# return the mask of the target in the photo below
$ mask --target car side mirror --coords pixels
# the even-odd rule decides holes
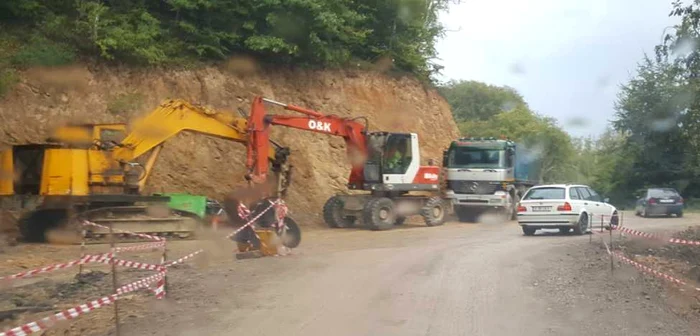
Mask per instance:
[[[605,203],[609,203],[609,201],[610,199],[606,197],[607,198],[604,198],[603,202]]]

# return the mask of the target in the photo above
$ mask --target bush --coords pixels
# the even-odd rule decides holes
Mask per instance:
[[[57,66],[69,64],[74,62],[76,58],[75,50],[66,44],[53,42],[43,37],[34,37],[25,45],[20,48],[11,58],[12,64],[22,67],[41,66]]]
[[[10,91],[19,80],[19,77],[14,69],[7,68],[5,69],[0,69],[0,97],[4,96],[8,92]]]
[[[165,65],[189,63],[193,60],[200,61],[223,60],[235,54],[248,54],[273,63],[312,66],[348,66],[354,58],[372,62],[383,55],[394,59],[393,67],[428,79],[440,70],[430,62],[436,57],[435,42],[445,31],[437,19],[439,12],[446,9],[450,0],[331,0],[271,1],[250,0],[104,1],[55,1],[13,0],[0,3],[0,24],[18,31],[17,35],[32,34],[46,37],[32,42],[15,55],[15,63],[22,66],[43,65],[59,65],[72,62],[77,57],[73,45],[83,55],[132,64]]]

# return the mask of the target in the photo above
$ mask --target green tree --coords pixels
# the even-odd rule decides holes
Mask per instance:
[[[616,131],[626,135],[624,149],[627,155],[632,161],[632,173],[626,178],[630,180],[626,185],[630,190],[651,185],[668,185],[683,189],[688,177],[688,160],[697,155],[688,151],[687,143],[689,135],[685,129],[690,121],[687,112],[693,97],[681,72],[675,65],[664,61],[660,62],[646,58],[638,67],[636,76],[621,88],[616,105],[616,119],[613,123]]]
[[[573,161],[574,148],[571,137],[559,127],[554,119],[538,115],[531,111],[524,99],[515,89],[507,87],[498,87],[475,81],[452,81],[438,89],[449,103],[462,135],[480,137],[496,137],[505,136],[530,148],[534,149],[540,156],[542,163],[541,182],[568,182],[573,180],[575,176]]]
[[[521,106],[528,107],[523,98],[515,89],[508,87],[499,87],[476,81],[451,81],[437,88],[451,106],[453,115],[457,122],[476,121],[482,121],[487,120],[497,114],[502,112],[511,110]]]
[[[156,1],[134,0],[110,1],[86,0],[58,0],[52,1],[16,0],[0,2],[0,26],[9,28],[19,42],[34,36],[62,45],[74,46],[84,55],[120,62],[157,65],[164,64],[188,64],[194,61],[220,60],[236,54],[251,54],[262,60],[279,64],[318,66],[345,66],[357,60],[372,62],[389,56],[395,70],[406,71],[427,79],[439,71],[439,67],[433,63],[436,55],[435,42],[444,32],[437,15],[448,8],[450,0],[170,0]]]

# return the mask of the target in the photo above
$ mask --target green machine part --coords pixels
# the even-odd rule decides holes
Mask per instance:
[[[207,196],[184,194],[186,193],[163,193],[162,196],[166,196],[170,197],[170,201],[168,202],[168,206],[173,209],[177,210],[186,211],[196,215],[203,219],[206,216]]]

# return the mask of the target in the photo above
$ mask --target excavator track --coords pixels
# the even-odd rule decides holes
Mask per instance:
[[[111,242],[109,226],[113,229],[116,243],[152,241],[152,240],[125,233],[130,232],[139,233],[161,237],[171,240],[182,240],[195,239],[197,231],[203,226],[203,220],[193,214],[184,211],[176,210],[165,207],[139,206],[116,206],[112,207],[102,207],[75,213],[72,217],[67,209],[37,209],[28,213],[20,219],[20,230],[25,240],[35,242],[52,241],[52,232],[56,231],[61,232],[62,243],[79,244],[83,242],[83,232],[86,244],[105,244]],[[87,221],[98,225],[82,225]]]
[[[196,216],[187,212],[171,209],[158,209],[154,211],[152,207],[142,206],[123,206],[94,209],[79,214],[79,221],[85,220],[100,226],[82,225],[81,229],[85,231],[85,242],[91,244],[110,243],[110,226],[115,234],[115,240],[119,242],[135,242],[150,241],[149,239],[132,235],[124,232],[140,233],[165,238],[169,240],[187,240],[196,238],[196,232],[203,226],[203,221]]]

